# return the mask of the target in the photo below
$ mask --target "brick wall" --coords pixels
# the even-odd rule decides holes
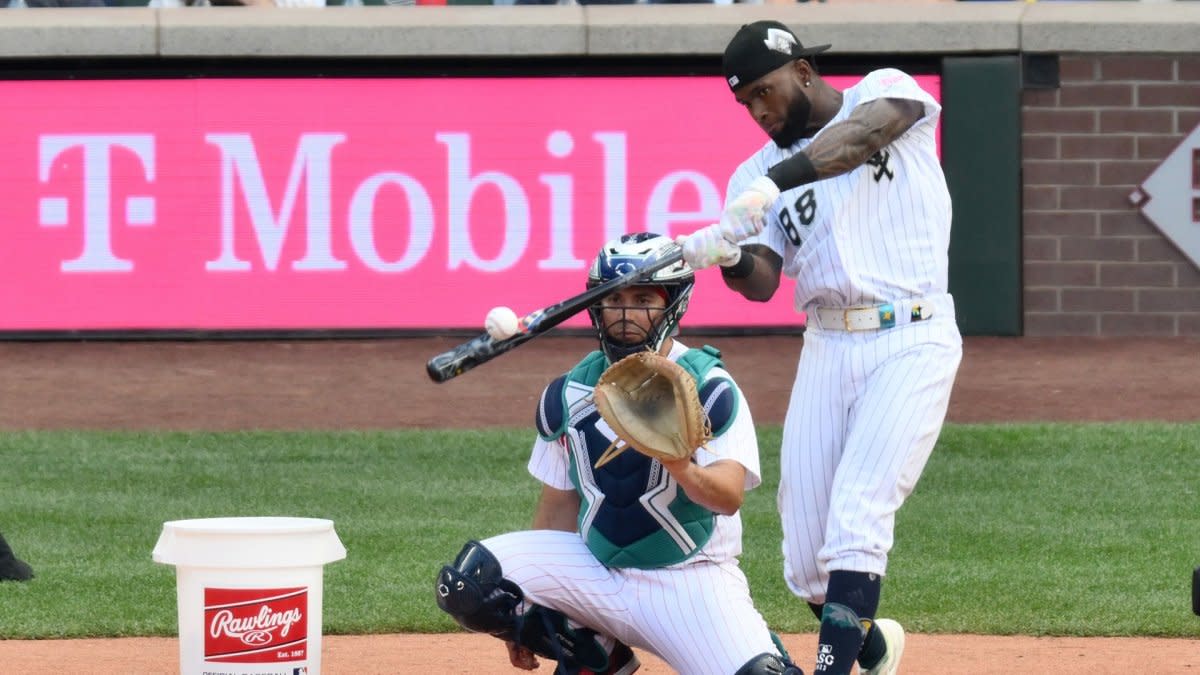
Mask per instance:
[[[1129,200],[1129,196],[1200,122],[1200,55],[1063,56],[1060,61],[1061,88],[1051,90],[1027,90],[1022,93],[1024,330],[1026,335],[1147,336],[1200,336],[1200,271]]]

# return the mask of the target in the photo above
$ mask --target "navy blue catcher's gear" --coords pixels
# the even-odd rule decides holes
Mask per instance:
[[[465,545],[452,564],[444,566],[438,576],[435,595],[438,606],[453,617],[460,626],[472,631],[486,633],[524,646],[538,655],[559,662],[557,672],[563,675],[574,675],[584,669],[603,673],[608,667],[609,656],[595,638],[595,632],[585,628],[573,628],[564,615],[557,611],[533,604],[523,615],[517,611],[525,596],[516,584],[503,578],[500,563],[490,551],[479,542],[472,540]]]
[[[657,352],[667,338],[674,334],[682,317],[686,311],[694,285],[694,271],[682,261],[655,273],[641,285],[657,286],[666,293],[666,307],[660,320],[650,331],[642,342],[626,343],[613,340],[606,333],[600,306],[596,304],[588,309],[593,327],[597,330],[602,350],[612,364],[630,354],[646,350]],[[589,270],[587,287],[591,288],[632,271],[661,258],[678,247],[669,237],[645,232],[625,235],[605,244]]]
[[[762,653],[749,661],[736,671],[733,675],[804,675],[802,670],[779,656],[771,653]]]
[[[500,563],[490,551],[477,541],[472,540],[465,545],[452,564],[444,566],[438,576],[435,595],[438,606],[453,617],[461,626],[471,631],[503,636],[511,632],[514,622],[514,611],[523,599],[523,592],[516,584],[503,578]]]
[[[613,439],[603,428],[590,392],[608,363],[602,351],[590,353],[569,372],[553,381],[543,392],[536,413],[537,432],[545,441],[556,441],[569,434],[566,440],[573,482],[582,502],[578,524],[586,545],[601,562],[612,567],[659,568],[679,562],[696,553],[708,541],[715,526],[715,515],[708,509],[692,502],[682,490],[672,499],[669,511],[679,525],[673,537],[664,528],[660,518],[648,511],[642,496],[666,479],[660,464],[639,453],[624,453],[598,469],[593,466]],[[676,362],[702,383],[699,390],[701,404],[707,412],[712,429],[720,434],[730,426],[741,402],[738,390],[727,377],[708,377],[712,368],[722,366],[718,349],[707,346],[685,352]],[[592,508],[595,493],[603,493],[604,498]]]

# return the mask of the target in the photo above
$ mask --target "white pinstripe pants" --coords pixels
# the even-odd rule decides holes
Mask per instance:
[[[521,587],[528,601],[560,611],[573,621],[655,654],[682,675],[730,675],[755,656],[764,652],[778,653],[765,622],[752,603],[746,579],[738,564],[701,562],[680,567],[654,570],[608,569],[597,560],[576,533],[542,530],[506,533],[480,542],[500,560],[504,576]]]
[[[823,603],[830,569],[884,574],[893,540],[895,514],[914,487],[932,451],[943,424],[963,346],[950,306],[929,320],[880,331],[849,332],[826,330],[810,325],[807,331],[783,431],[780,485],[777,498],[783,529],[784,577],[790,589],[805,601]]]

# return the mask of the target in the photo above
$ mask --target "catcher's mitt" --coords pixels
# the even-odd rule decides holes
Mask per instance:
[[[599,413],[625,445],[618,449],[616,440],[608,447],[594,465],[598,469],[628,447],[654,459],[676,460],[688,458],[712,436],[709,420],[699,401],[695,379],[690,373],[667,357],[648,351],[633,354],[622,359],[604,371],[594,388],[594,397]]]

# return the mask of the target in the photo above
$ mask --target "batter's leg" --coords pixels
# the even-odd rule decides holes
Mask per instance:
[[[841,450],[852,388],[849,379],[853,376],[846,362],[847,342],[845,337],[812,327],[807,331],[784,425],[781,454],[781,477],[777,498],[783,533],[784,578],[791,591],[805,601],[819,605],[824,602],[828,574],[817,555],[824,546],[830,495]],[[820,607],[813,609],[820,618]]]
[[[961,343],[952,324],[944,330],[936,326],[914,326],[892,331],[858,345],[855,360],[863,364],[864,386],[850,413],[844,450],[834,483],[824,547],[819,556],[831,575],[822,623],[819,649],[825,650],[831,666],[821,675],[848,675],[856,658],[867,669],[886,660],[896,662],[904,641],[902,630],[894,637],[891,654],[874,619],[878,601],[880,579],[886,571],[888,554],[892,546],[895,515],[918,481],[942,427],[961,354]],[[834,605],[846,611],[830,613]]]
[[[893,540],[895,514],[916,485],[941,431],[961,354],[961,346],[952,342],[923,342],[896,351],[890,335],[864,346],[862,360],[870,366],[865,388],[851,410],[843,453],[833,486],[824,547],[819,554],[827,569],[884,574]]]

